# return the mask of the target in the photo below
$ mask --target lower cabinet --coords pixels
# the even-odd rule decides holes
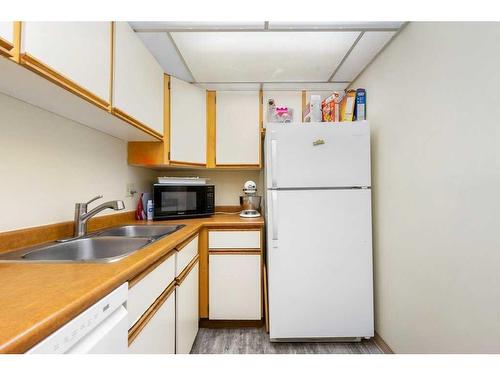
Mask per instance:
[[[176,314],[177,318],[176,327],[176,353],[181,354],[189,354],[197,334],[199,325],[198,290],[199,286],[198,282],[199,278],[199,266],[197,261],[194,266],[185,275],[181,275],[176,292]]]
[[[134,354],[175,354],[175,328],[176,322],[175,309],[175,289],[153,314],[152,316],[129,345],[129,353]]]
[[[216,320],[260,320],[262,317],[262,312],[261,303],[262,299],[261,292],[261,255],[253,253],[246,254],[245,252],[234,253],[228,252],[220,252],[209,254],[209,319]]]
[[[199,323],[199,275],[198,236],[194,236],[178,246],[173,253],[167,256],[166,260],[159,261],[159,265],[153,265],[150,269],[143,272],[130,281],[129,297],[127,303],[127,307],[129,315],[129,354],[189,354],[197,334]]]

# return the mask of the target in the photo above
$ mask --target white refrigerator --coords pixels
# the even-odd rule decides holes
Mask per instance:
[[[267,230],[267,263],[269,296],[270,340],[275,341],[309,341],[334,339],[351,340],[374,337],[371,205],[370,132],[368,121],[346,123],[269,124],[266,130],[265,151],[266,216]]]

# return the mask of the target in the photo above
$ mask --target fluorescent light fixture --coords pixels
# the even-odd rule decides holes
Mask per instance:
[[[244,31],[249,30],[264,30],[265,25],[264,21],[258,22],[187,22],[168,21],[164,22],[128,22],[135,31],[185,31],[183,32],[192,31],[224,31],[231,30],[235,31],[240,30]]]
[[[260,83],[240,83],[195,83],[196,86],[203,88],[207,90],[218,91],[258,91],[260,88]]]
[[[277,22],[269,21],[269,30],[280,30],[287,31],[302,30],[327,30],[333,31],[335,30],[340,31],[347,30],[345,31],[356,30],[384,30],[391,29],[398,30],[403,24],[403,22]]]
[[[299,32],[295,33],[283,32],[177,32],[171,34],[179,50],[197,81],[206,83],[237,82],[327,82],[333,72],[359,35],[359,32]]]
[[[297,90],[316,91],[328,91],[328,92],[344,90],[349,84],[349,82],[345,82],[337,83],[334,82],[330,83],[322,83],[316,82],[306,83],[295,83],[286,82],[282,83],[263,83],[263,90],[282,91],[293,91]]]

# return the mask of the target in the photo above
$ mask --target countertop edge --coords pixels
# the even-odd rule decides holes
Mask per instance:
[[[168,236],[155,242],[154,245],[161,246],[162,241],[165,242],[165,247],[151,255],[140,260],[129,268],[122,271],[108,281],[91,290],[89,293],[83,295],[55,313],[42,320],[25,331],[6,342],[0,343],[0,354],[20,354],[24,353],[91,306],[96,302],[124,283],[128,281],[146,269],[156,261],[195,233],[199,233],[202,229],[235,228],[263,228],[265,224],[263,218],[259,221],[237,222],[218,222],[208,217],[206,221],[195,223],[188,223],[187,226],[193,226],[181,238],[167,245],[169,239]]]

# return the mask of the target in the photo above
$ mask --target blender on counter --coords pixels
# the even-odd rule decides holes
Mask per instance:
[[[249,181],[245,182],[243,191],[245,195],[240,196],[240,203],[242,210],[239,215],[244,218],[254,218],[262,216],[259,211],[260,207],[261,197],[256,195],[257,190],[255,181]]]

